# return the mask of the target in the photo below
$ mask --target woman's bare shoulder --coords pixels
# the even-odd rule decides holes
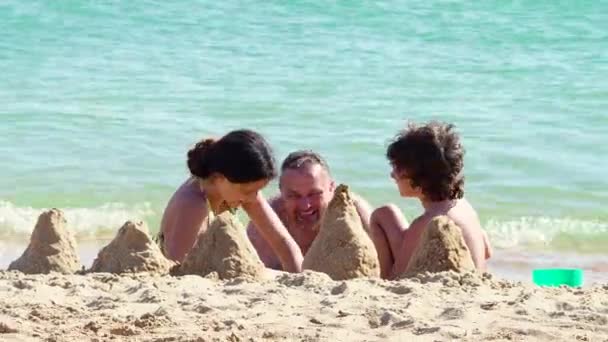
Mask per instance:
[[[198,185],[188,180],[187,180],[177,189],[171,198],[167,207],[167,210],[179,210],[180,212],[189,211],[194,211],[207,210],[206,196],[199,190]]]

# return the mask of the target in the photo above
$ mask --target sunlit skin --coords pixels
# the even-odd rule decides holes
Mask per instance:
[[[161,223],[161,228],[165,238],[165,248],[168,258],[181,262],[192,248],[196,242],[198,235],[208,228],[207,220],[210,208],[215,214],[234,208],[242,207],[249,216],[252,221],[257,223],[258,233],[280,257],[280,263],[289,272],[299,272],[301,268],[302,255],[297,245],[289,234],[281,221],[263,197],[260,190],[268,184],[269,180],[265,179],[247,183],[233,183],[220,174],[216,174],[202,181],[192,177],[180,186],[170,200],[165,210]],[[206,205],[208,201],[211,208]]]
[[[321,219],[333,195],[335,188],[335,183],[328,172],[319,164],[308,163],[296,169],[288,169],[282,172],[279,183],[280,194],[270,200],[270,204],[300,248],[303,255],[307,252],[318,233]],[[249,236],[260,257],[268,268],[282,269],[275,254],[259,236],[255,227],[255,223],[251,222],[248,227]],[[355,196],[355,202],[359,215],[366,230],[368,229],[371,209],[368,203],[360,197]]]
[[[476,268],[480,270],[486,270],[486,260],[491,257],[492,251],[486,234],[481,227],[476,211],[465,198],[441,201],[431,201],[427,199],[420,187],[414,187],[406,172],[400,171],[393,166],[390,176],[395,182],[401,196],[405,198],[415,198],[419,200],[424,210],[423,214],[419,216],[409,224],[400,209],[395,204],[389,204],[378,208],[372,213],[370,227],[371,235],[377,250],[381,268],[381,277],[391,279],[401,274],[406,270],[407,266],[425,228],[434,217],[446,215],[460,227],[465,241],[470,251]]]

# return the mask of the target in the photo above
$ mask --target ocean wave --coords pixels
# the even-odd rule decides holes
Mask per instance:
[[[482,223],[494,248],[504,250],[553,251],[566,251],[603,254],[608,253],[608,222],[567,218],[535,217],[521,217],[512,219],[490,219]],[[79,240],[112,238],[120,227],[128,220],[143,220],[147,222],[152,232],[156,231],[159,219],[159,214],[153,210],[151,203],[145,202],[131,205],[120,203],[108,203],[95,207],[85,208],[60,208],[65,214],[69,229],[73,231]],[[23,240],[28,239],[36,223],[38,216],[48,208],[19,207],[7,201],[0,200],[0,239],[4,240],[15,239]]]
[[[494,247],[501,249],[545,249],[594,253],[608,253],[608,222],[604,222],[592,220],[583,220],[571,218],[527,217],[522,217],[512,220],[498,220],[490,219],[483,225],[487,232]]]
[[[99,238],[112,237],[119,228],[128,220],[145,220],[155,214],[150,203],[146,202],[134,205],[128,205],[121,203],[108,203],[96,207],[86,208],[58,208],[64,212],[69,229],[73,231],[78,239]],[[7,201],[0,201],[0,238],[4,239],[29,237],[37,221],[39,215],[48,208],[19,207]]]

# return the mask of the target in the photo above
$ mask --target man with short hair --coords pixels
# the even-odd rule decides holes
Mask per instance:
[[[331,176],[329,167],[324,159],[319,154],[309,150],[300,150],[289,154],[282,164],[279,185],[280,194],[270,199],[270,204],[300,248],[303,255],[307,252],[318,233],[321,219],[329,203],[333,196],[336,185]],[[248,236],[256,249],[261,259],[268,268],[281,269],[281,265],[277,257],[252,223],[250,222],[247,229]],[[366,201],[357,195],[353,195],[358,213],[361,219],[364,229],[368,232],[371,213],[371,207]]]

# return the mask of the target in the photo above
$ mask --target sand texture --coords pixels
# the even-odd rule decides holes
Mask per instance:
[[[608,341],[608,284],[582,289],[563,288],[545,289],[532,286],[495,280],[465,273],[420,274],[413,278],[394,281],[367,278],[344,281],[334,281],[324,274],[308,271],[301,274],[274,273],[274,279],[257,282],[230,280],[219,281],[192,275],[180,277],[160,276],[144,273],[118,275],[94,273],[83,275],[25,275],[20,272],[0,272],[0,341],[315,341]]]
[[[346,185],[338,186],[322,220],[320,230],[304,258],[303,268],[327,274],[334,280],[342,280],[363,277],[379,277],[380,271],[378,257],[373,243],[363,227],[351,195]]]
[[[252,280],[264,279],[267,275],[264,266],[247,236],[244,228],[235,216],[229,212],[224,212],[216,217],[211,223],[208,229],[200,235],[196,244],[186,257],[184,261],[173,273],[177,275],[195,274],[205,276],[215,272],[220,279],[245,278]]]
[[[411,276],[423,272],[438,272],[447,271],[464,272],[475,271],[475,267],[471,255],[462,235],[461,229],[451,220],[446,216],[439,216],[432,220],[422,234],[421,239],[412,256],[405,271],[404,276]]]
[[[41,214],[32,233],[29,245],[21,256],[9,265],[9,270],[16,270],[30,274],[44,274],[52,272],[67,273],[74,273],[82,268],[77,252],[75,239],[71,233],[67,228],[67,222],[62,212],[57,209],[52,209]]]
[[[170,269],[175,264],[163,255],[158,246],[151,238],[147,226],[141,221],[133,222],[128,220],[119,230],[116,236],[108,245],[101,249],[97,257],[93,262],[90,272],[124,273],[135,272],[149,272],[159,274],[168,274]]]

